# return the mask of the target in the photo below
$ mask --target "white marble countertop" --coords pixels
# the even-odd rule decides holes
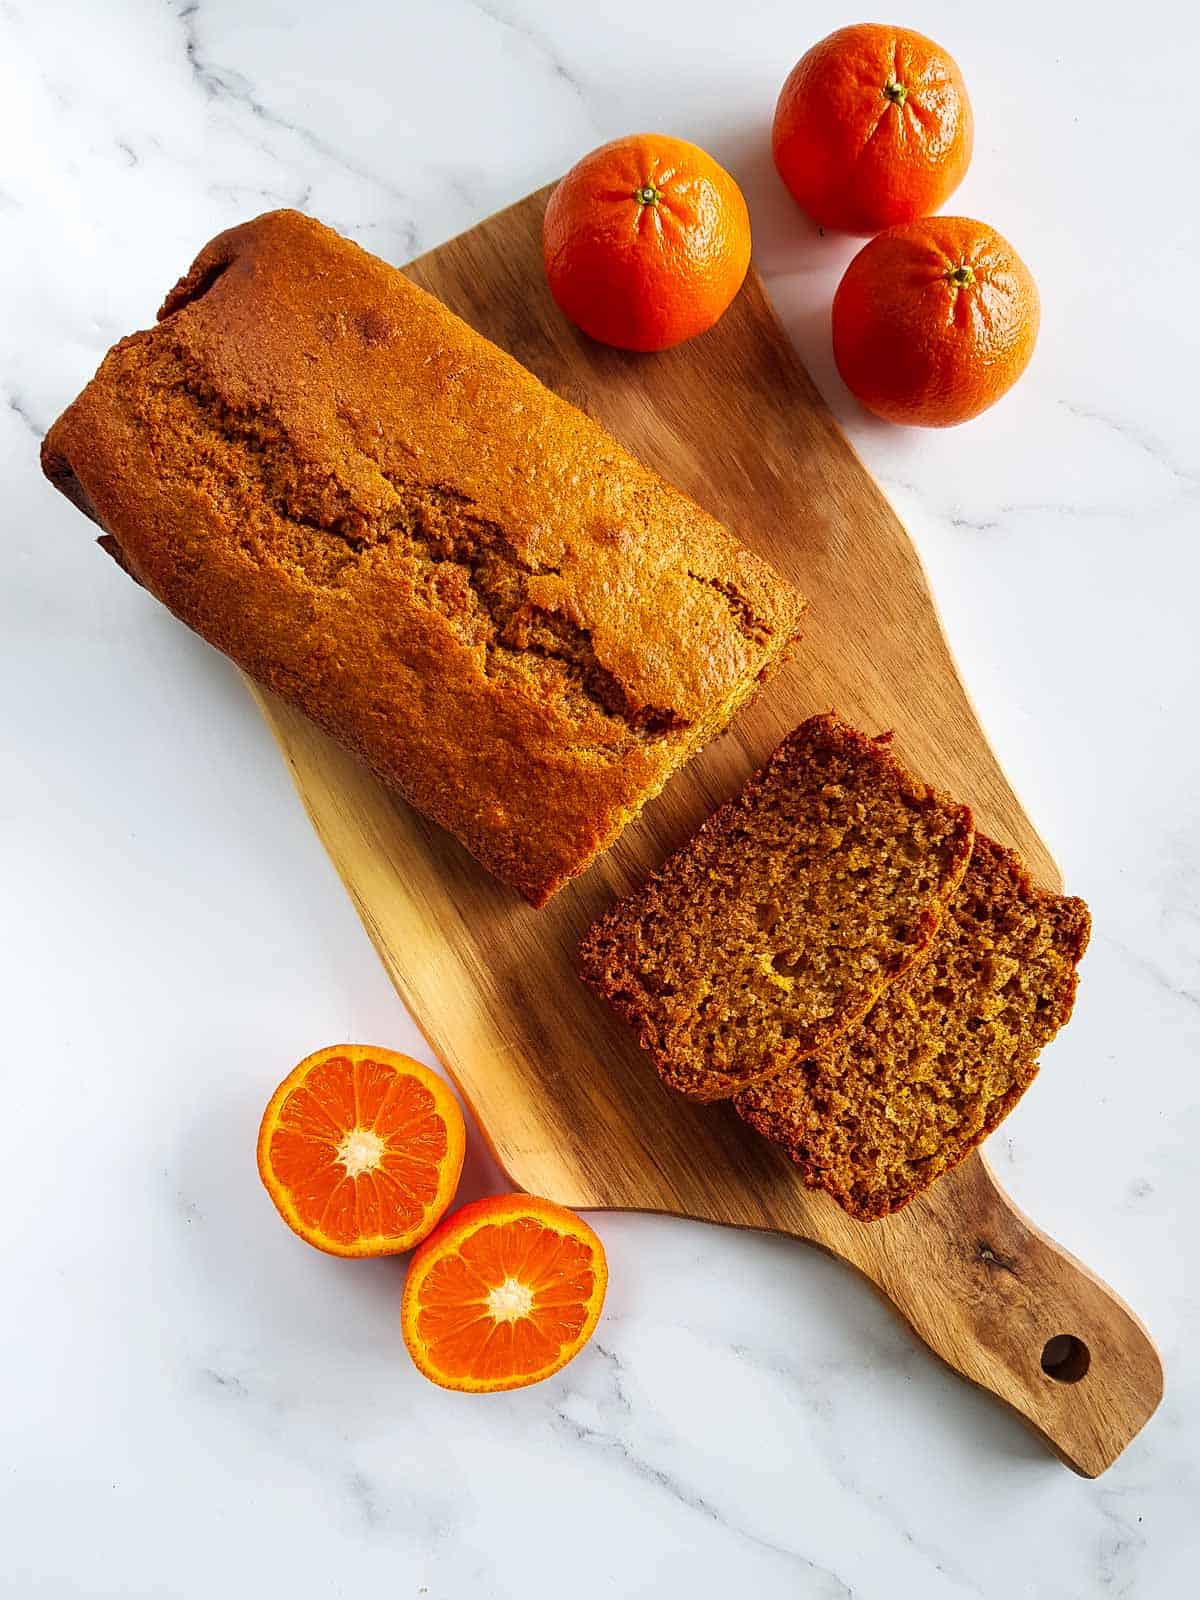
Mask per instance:
[[[0,1228],[6,1313],[0,1323],[0,1593],[27,1597],[461,1596],[914,1597],[1183,1597],[1197,1572],[1200,1129],[1200,780],[1196,595],[1200,580],[1194,70],[1200,35],[1194,6],[915,5],[902,19],[946,42],[962,64],[977,109],[976,159],[953,207],[1000,226],[1034,267],[1044,298],[1042,345],[1022,386],[985,419],[945,435],[888,430],[857,411],[831,369],[826,308],[853,242],[811,237],[772,176],[765,140],[777,86],[808,43],[853,16],[831,5],[483,0],[436,4],[4,0],[0,7],[0,427],[7,571],[0,596],[6,1149]],[[278,1223],[253,1170],[254,1129],[267,1094],[296,1058],[341,1037],[427,1052],[391,990],[234,672],[92,550],[89,529],[38,475],[37,440],[118,336],[149,321],[163,292],[212,232],[275,205],[300,205],[399,263],[548,180],[600,140],[647,126],[697,139],[743,180],[771,292],[816,380],[920,544],[968,683],[1008,770],[1097,921],[1075,1021],[989,1152],[1017,1202],[1130,1300],[1162,1344],[1168,1393],[1160,1412],[1105,1478],[1077,1480],[1002,1408],[944,1372],[853,1275],[803,1246],[659,1218],[599,1216],[613,1278],[596,1342],[555,1381],[484,1401],[437,1391],[411,1368],[397,1332],[402,1263],[342,1264],[305,1249]],[[464,1197],[498,1185],[473,1133]]]

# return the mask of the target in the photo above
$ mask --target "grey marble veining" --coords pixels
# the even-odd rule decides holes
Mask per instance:
[[[942,1],[905,16],[955,50],[975,100],[977,154],[952,209],[994,222],[1030,261],[1044,296],[1040,351],[1015,394],[978,422],[942,435],[891,429],[862,415],[839,384],[828,346],[828,303],[856,242],[817,235],[793,210],[771,170],[766,133],[779,83],[807,44],[851,16],[829,4],[726,6],[620,0],[599,10],[524,0],[415,4],[1,0],[0,17],[0,431],[7,571],[0,592],[0,803],[3,807],[5,1197],[0,1219],[7,1315],[0,1322],[0,1594],[206,1600],[212,1595],[617,1596],[1178,1600],[1200,1568],[1197,1363],[1200,1100],[1200,644],[1200,445],[1193,392],[1200,363],[1190,64],[1200,43],[1193,7],[1159,2],[1128,11],[1016,0],[1000,20]],[[334,1038],[374,1039],[425,1056],[301,810],[273,746],[232,671],[91,550],[88,527],[39,477],[37,441],[116,337],[151,320],[163,293],[212,233],[270,206],[296,205],[402,262],[548,180],[600,140],[646,126],[703,141],[743,182],[770,291],[815,380],[915,535],[971,692],[1008,771],[1097,921],[1075,1019],[988,1153],[1019,1205],[1128,1297],[1162,1344],[1168,1398],[1144,1434],[1098,1483],[1074,1479],[1002,1408],[940,1369],[859,1280],[821,1256],[783,1241],[650,1217],[599,1216],[613,1274],[607,1313],[589,1350],[547,1385],[485,1400],[443,1394],[415,1374],[398,1338],[402,1263],[339,1263],[308,1251],[279,1225],[254,1173],[253,1142],[264,1099],[294,1060]],[[499,1185],[474,1134],[463,1198]]]

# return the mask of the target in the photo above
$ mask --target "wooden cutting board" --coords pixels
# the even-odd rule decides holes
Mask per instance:
[[[573,976],[573,953],[585,925],[674,848],[805,715],[831,706],[868,731],[894,728],[900,755],[919,773],[973,804],[981,828],[1020,850],[1043,885],[1060,888],[1059,872],[992,755],[951,659],[920,562],[906,532],[821,401],[753,274],[716,330],[676,350],[646,358],[605,349],[577,335],[556,310],[545,287],[539,247],[544,190],[410,265],[410,276],[616,434],[638,456],[689,493],[798,584],[811,604],[798,656],[724,735],[675,779],[606,857],[541,911],[534,911],[481,870],[455,841],[401,803],[297,713],[257,690],[306,806],[403,1000],[469,1105],[513,1185],[577,1208],[635,1208],[784,1233],[816,1243],[863,1271],[943,1360],[1017,1409],[1076,1471],[1095,1476],[1110,1464],[1152,1413],[1162,1393],[1161,1365],[1145,1329],[1107,1287],[1019,1215],[977,1155],[899,1215],[868,1226],[849,1220],[827,1196],[805,1190],[790,1162],[743,1125],[728,1106],[697,1107],[667,1093],[627,1032]]]

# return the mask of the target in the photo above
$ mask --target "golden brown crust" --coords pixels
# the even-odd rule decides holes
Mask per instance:
[[[605,432],[392,268],[298,212],[274,212],[214,238],[164,303],[157,328],[123,339],[47,436],[42,459],[49,478],[104,528],[122,565],[183,620],[356,753],[420,809],[457,834],[487,867],[539,905],[602,850],[679,765],[724,725],[795,638],[803,600],[706,513],[634,460]]]
[[[809,1186],[826,1189],[851,1216],[867,1222],[898,1210],[959,1162],[1004,1119],[1037,1073],[1038,1054],[1070,1017],[1077,985],[1077,965],[1086,947],[1091,922],[1085,902],[1036,890],[1016,854],[980,834],[965,877],[931,954],[883,995],[871,1012],[828,1049],[736,1097],[736,1109],[752,1127],[787,1150]]]
[[[783,741],[768,763],[634,894],[616,906],[588,930],[580,950],[581,975],[634,1027],[667,1084],[694,1099],[726,1098],[830,1043],[868,1009],[882,990],[926,952],[969,860],[973,837],[972,813],[910,775],[889,751],[888,736],[872,740],[831,714],[810,718]]]

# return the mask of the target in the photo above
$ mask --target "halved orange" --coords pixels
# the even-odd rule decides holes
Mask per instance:
[[[332,1254],[359,1258],[404,1252],[427,1237],[452,1201],[460,1178],[465,1148],[465,1127],[461,1110],[448,1085],[429,1068],[404,1055],[370,1045],[334,1045],[308,1056],[280,1084],[264,1113],[257,1144],[260,1177],[284,1221],[307,1242]]]
[[[590,1339],[599,1318],[607,1284],[606,1258],[601,1240],[581,1218],[551,1201],[517,1194],[480,1199],[456,1211],[427,1239],[410,1261],[401,1310],[403,1338],[418,1369],[444,1388],[475,1394],[515,1389],[546,1379],[567,1364]]]

